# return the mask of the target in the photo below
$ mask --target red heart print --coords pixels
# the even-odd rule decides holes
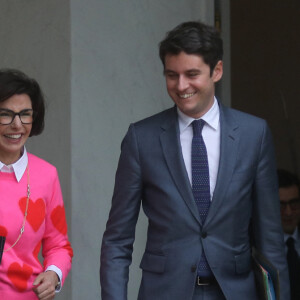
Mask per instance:
[[[15,262],[9,266],[8,271],[7,273],[8,277],[16,288],[21,292],[25,291],[27,288],[27,284],[28,280],[32,274],[33,273],[33,269],[28,265],[24,263],[22,267],[19,263]]]
[[[6,237],[7,235],[7,230],[4,226],[0,226],[0,236]]]
[[[62,247],[65,249],[66,249],[71,259],[72,259],[73,255],[73,250],[71,246],[70,242],[66,242],[68,243],[64,246]]]
[[[56,206],[58,207],[54,208],[51,214],[51,219],[54,226],[58,231],[64,235],[66,235],[67,231],[67,226],[65,216],[65,211],[64,206]]]
[[[45,217],[45,204],[43,200],[44,199],[39,198],[34,203],[30,198],[29,201],[28,211],[27,220],[28,222],[31,226],[35,232],[37,232],[44,221]],[[27,199],[28,198],[24,197],[20,199],[19,204],[20,207],[24,215],[25,212]]]

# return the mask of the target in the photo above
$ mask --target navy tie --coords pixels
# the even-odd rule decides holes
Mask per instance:
[[[210,205],[210,188],[209,173],[207,153],[206,147],[202,135],[202,131],[205,121],[201,120],[195,120],[192,124],[193,128],[192,151],[192,189],[195,201],[197,205],[203,225],[207,216]],[[204,277],[208,277],[212,276],[212,272],[208,264],[204,251],[202,251],[202,255],[199,263],[197,272],[199,276]]]

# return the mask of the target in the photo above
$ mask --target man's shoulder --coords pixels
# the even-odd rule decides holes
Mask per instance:
[[[166,122],[171,122],[176,120],[177,116],[176,108],[174,107],[172,107],[155,114],[138,121],[132,124],[137,128],[145,128],[161,126],[163,124],[168,123]]]
[[[242,125],[246,127],[260,126],[264,126],[266,125],[266,121],[262,118],[236,109],[227,107],[222,105],[221,108],[222,114],[226,120],[230,120],[234,122],[240,126]]]
[[[298,224],[296,238],[300,245],[300,224]]]

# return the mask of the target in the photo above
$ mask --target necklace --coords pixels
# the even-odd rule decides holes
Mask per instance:
[[[18,242],[20,239],[25,229],[25,224],[28,212],[29,201],[30,195],[30,183],[29,168],[27,163],[27,169],[26,167],[27,175],[27,198],[25,211],[23,220],[22,225],[20,229],[20,233],[18,237],[15,242],[14,242],[12,246],[11,246],[7,249],[6,249],[2,252],[6,252],[13,248]]]

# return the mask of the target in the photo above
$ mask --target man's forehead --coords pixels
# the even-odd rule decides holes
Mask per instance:
[[[176,54],[172,53],[167,53],[165,57],[165,63],[166,61],[167,60],[181,58],[191,58],[199,60],[203,62],[204,62],[204,59],[202,55],[195,53],[187,53],[183,51],[180,52]]]
[[[184,72],[188,73],[195,72],[199,72],[201,71],[200,68],[188,68],[184,69]],[[166,73],[171,72],[177,72],[171,68],[166,68],[164,72]]]
[[[281,201],[287,201],[292,199],[296,199],[299,198],[299,189],[297,185],[293,185],[289,187],[280,187],[279,190],[279,197]]]

